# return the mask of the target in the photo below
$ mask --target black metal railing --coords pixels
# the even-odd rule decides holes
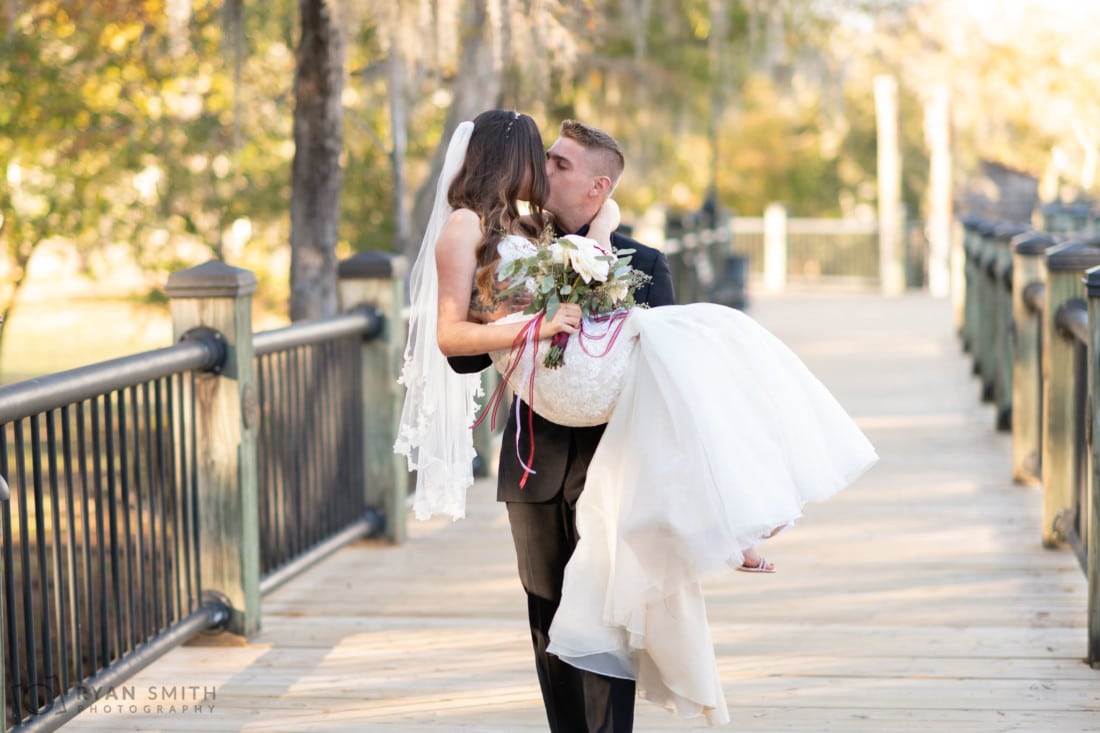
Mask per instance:
[[[360,310],[342,316],[256,334],[253,340],[259,398],[258,464],[262,589],[266,593],[290,574],[289,570],[312,550],[376,529],[382,521],[373,507],[367,507],[363,458],[365,412],[362,373],[362,340],[379,335],[382,317],[374,310]]]
[[[200,333],[174,346],[0,388],[0,471],[10,488],[10,498],[0,506],[3,534],[4,662],[7,726],[22,730],[52,730],[77,713],[89,691],[130,673],[133,664],[164,648],[166,632],[182,624],[208,626],[223,619],[220,603],[203,601],[195,534],[194,442],[188,417],[194,408],[194,383],[225,360],[225,347],[211,333]]]
[[[1092,434],[1097,423],[1100,340],[1100,238],[1087,231],[1071,237],[1063,233],[1037,232],[1024,225],[964,217],[965,288],[959,332],[981,383],[982,398],[997,403],[997,428],[1012,430],[1012,477],[1019,482],[1040,485],[1042,492],[1041,540],[1046,547],[1070,546],[1088,580],[1088,663],[1100,669],[1100,538],[1095,518],[1100,501],[1100,448]]]
[[[353,538],[383,529],[394,542],[403,537],[404,488],[392,452],[396,353],[384,313],[398,319],[402,290],[390,255],[362,253],[340,265],[344,298],[383,303],[358,307],[345,314],[257,334],[247,329],[254,275],[215,260],[169,277],[170,297],[189,301],[173,312],[175,324],[207,322],[194,298],[218,303],[213,320],[229,330],[223,334],[200,324],[174,346],[0,387],[0,598],[5,730],[21,732],[54,730],[153,660],[204,629],[221,628],[247,637],[259,628],[260,596]]]

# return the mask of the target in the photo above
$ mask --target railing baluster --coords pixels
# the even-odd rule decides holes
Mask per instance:
[[[159,498],[160,493],[157,476],[154,442],[156,431],[152,416],[151,393],[151,386],[148,381],[141,385],[142,407],[142,433],[144,437],[145,454],[144,467],[144,482],[147,494],[148,530],[149,528],[148,545],[147,573],[142,573],[143,578],[148,575],[151,592],[142,592],[142,605],[148,612],[151,601],[152,608],[146,635],[146,640],[160,631],[162,627],[160,602],[161,598],[158,533],[157,526],[161,508]]]
[[[101,424],[99,402],[100,398],[95,398],[91,401],[93,476],[94,474],[98,565],[100,569],[99,586],[99,615],[100,631],[98,638],[100,642],[99,667],[106,667],[112,659],[112,631],[109,612],[110,605],[108,589],[108,574],[112,576],[112,590],[114,583],[114,566],[107,563],[108,542],[107,532],[112,531],[111,542],[112,547],[114,542],[113,531],[113,520],[105,520],[104,509],[110,510],[112,506],[109,478],[106,501],[104,493],[104,447],[101,443],[101,435],[110,440],[104,427],[106,420]],[[111,529],[108,530],[107,522],[111,522]]]
[[[287,451],[291,454],[293,486],[298,488],[292,494],[293,515],[290,519],[293,529],[293,541],[289,543],[293,554],[300,552],[304,545],[304,494],[307,489],[306,481],[305,460],[301,451]],[[300,348],[294,348],[290,354],[289,385],[290,398],[288,400],[290,419],[287,424],[304,428],[302,403]]]
[[[170,495],[166,464],[166,456],[170,455],[170,447],[164,427],[165,411],[165,397],[162,389],[164,380],[159,378],[153,384],[153,396],[154,404],[153,417],[155,428],[151,433],[151,439],[155,447],[152,451],[155,463],[155,486],[158,499],[161,540],[156,549],[160,556],[160,563],[154,563],[154,570],[164,578],[160,585],[156,585],[158,610],[157,623],[158,629],[164,628],[179,617],[173,615],[171,590],[173,585],[172,556],[170,542],[171,532],[168,519],[174,509]]]
[[[78,465],[81,489],[82,522],[83,590],[81,601],[84,606],[85,622],[87,666],[80,671],[80,679],[91,675],[97,668],[95,641],[96,641],[95,592],[93,568],[92,518],[93,512],[90,489],[91,482],[88,470],[88,462],[90,458],[86,436],[89,426],[85,408],[85,401],[76,403]]]
[[[64,567],[64,526],[61,519],[61,496],[59,474],[60,470],[57,459],[57,435],[55,410],[45,413],[47,438],[45,449],[47,460],[47,473],[49,477],[49,502],[51,506],[52,527],[49,534],[53,551],[53,574],[55,591],[51,617],[51,606],[46,606],[47,619],[55,621],[49,628],[56,627],[56,636],[49,632],[47,640],[52,646],[55,642],[58,653],[56,678],[60,683],[58,689],[50,692],[55,696],[69,688],[69,626],[67,622],[68,583]]]
[[[105,448],[104,463],[107,493],[108,524],[110,537],[111,567],[111,580],[112,584],[111,605],[114,617],[114,646],[110,660],[120,657],[128,650],[127,635],[124,631],[124,608],[121,573],[122,569],[122,551],[120,547],[121,539],[119,531],[119,521],[120,513],[116,476],[115,425],[112,393],[103,396],[103,426],[105,438]],[[122,511],[126,509],[124,504]]]
[[[18,610],[17,580],[21,573],[17,572],[15,549],[16,538],[14,534],[11,513],[11,501],[15,500],[21,506],[23,502],[18,498],[22,483],[20,475],[12,473],[8,447],[8,425],[0,426],[0,466],[8,479],[12,499],[0,503],[0,515],[3,521],[4,595],[5,641],[5,663],[7,667],[7,684],[3,692],[8,700],[8,708],[16,721],[23,717],[23,707],[20,693],[24,688],[24,675],[22,669],[18,628],[21,617]],[[18,542],[21,551],[25,543],[25,525],[20,524]]]
[[[187,421],[189,438],[187,460],[189,481],[186,485],[188,489],[189,513],[188,511],[190,548],[192,552],[187,555],[194,557],[193,584],[188,586],[191,591],[191,611],[195,609],[203,590],[202,575],[202,554],[200,544],[198,465],[196,405],[196,384],[197,378],[193,373],[187,376],[188,389],[187,404],[189,420]]]
[[[77,516],[77,504],[75,490],[75,479],[72,434],[72,424],[74,416],[67,405],[60,410],[62,425],[62,460],[64,467],[64,482],[66,493],[68,550],[65,554],[67,581],[61,588],[66,594],[66,599],[62,604],[68,626],[71,630],[71,638],[68,642],[72,647],[73,656],[71,672],[77,681],[83,678],[83,650],[80,626],[79,604],[81,597],[78,570],[79,564],[77,530],[78,521]],[[67,689],[74,680],[68,680],[62,686],[62,690]],[[70,673],[70,666],[65,664],[66,673]]]
[[[41,438],[42,427],[39,415],[30,417],[31,437],[31,454],[35,510],[35,536],[34,541],[37,557],[40,607],[40,646],[42,650],[43,676],[38,682],[37,688],[42,694],[39,707],[44,707],[52,699],[53,683],[57,678],[53,648],[51,613],[52,608],[50,588],[49,549],[49,533],[46,526],[46,482],[42,463],[43,449]]]

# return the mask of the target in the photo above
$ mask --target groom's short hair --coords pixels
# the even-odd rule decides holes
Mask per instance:
[[[625,167],[625,158],[621,148],[615,139],[608,133],[575,120],[566,119],[561,123],[559,132],[562,137],[568,138],[578,143],[587,150],[593,150],[599,153],[598,158],[603,169],[599,172],[611,179],[612,189],[616,185]]]

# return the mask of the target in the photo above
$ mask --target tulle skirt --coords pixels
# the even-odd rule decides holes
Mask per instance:
[[[742,312],[712,303],[632,310],[618,337],[628,358],[607,427],[591,463],[576,512],[579,543],[566,569],[560,607],[551,626],[549,651],[573,665],[607,675],[637,679],[639,694],[686,716],[704,715],[712,724],[729,721],[707,623],[701,582],[742,562],[742,552],[799,517],[804,503],[825,499],[846,487],[878,459],[872,446],[835,399],[784,344]],[[560,369],[558,394],[542,393],[541,400],[569,400],[583,385],[570,385]],[[566,370],[572,355],[573,343],[566,348]]]

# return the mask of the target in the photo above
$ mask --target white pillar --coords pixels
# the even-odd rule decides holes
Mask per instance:
[[[874,78],[874,92],[877,126],[877,150],[878,208],[880,239],[880,275],[882,292],[886,295],[901,295],[905,289],[905,276],[903,264],[904,253],[900,212],[901,174],[898,123],[898,95],[897,82],[893,77],[881,75]]]
[[[784,206],[778,202],[767,205],[764,215],[764,279],[765,289],[770,292],[782,292],[785,288],[787,277],[787,214]]]
[[[949,99],[948,87],[944,84],[936,84],[925,108],[925,134],[930,156],[927,232],[929,244],[928,269],[928,287],[931,294],[938,297],[947,296],[951,291],[951,270],[950,266],[952,227],[952,198]]]

